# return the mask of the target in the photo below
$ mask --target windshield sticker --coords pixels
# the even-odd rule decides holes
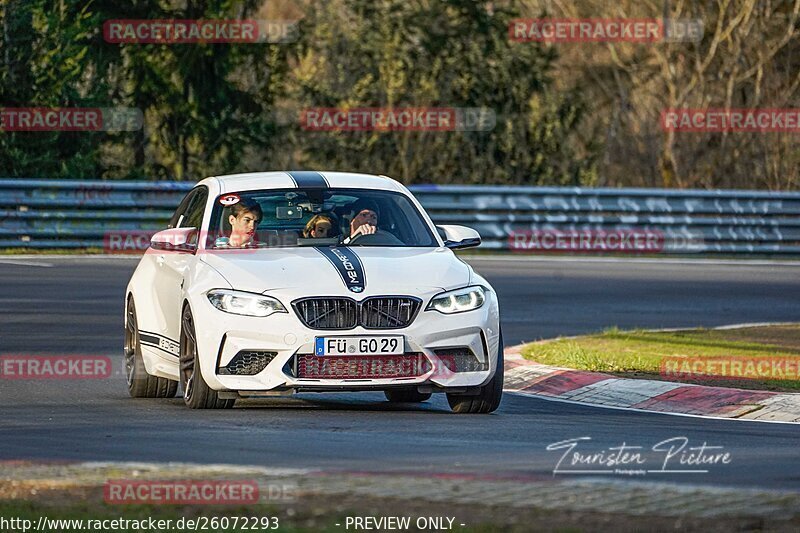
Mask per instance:
[[[362,263],[353,250],[345,247],[335,247],[327,248],[321,247],[316,249],[325,256],[333,265],[339,273],[343,281],[350,291],[356,293],[362,293],[365,287],[365,275]]]
[[[239,196],[235,194],[229,194],[222,196],[219,200],[220,204],[227,207],[237,204],[240,200]]]

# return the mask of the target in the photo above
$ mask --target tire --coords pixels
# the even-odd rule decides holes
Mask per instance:
[[[184,396],[184,404],[193,409],[225,409],[233,407],[235,400],[231,399],[220,399],[217,391],[210,388],[203,378],[198,358],[196,337],[193,318],[190,308],[187,304],[182,312],[180,342],[180,381]]]
[[[139,331],[134,300],[132,296],[128,299],[126,307],[124,359],[126,378],[129,393],[132,398],[171,398],[176,395],[178,382],[165,378],[153,376],[147,373],[142,356]]]
[[[430,393],[419,393],[416,388],[404,388],[400,389],[390,389],[383,391],[388,401],[394,403],[418,403],[426,401],[431,398],[432,394]]]
[[[494,412],[499,406],[502,398],[504,374],[503,340],[501,334],[499,343],[498,354],[497,368],[494,375],[490,381],[481,388],[478,395],[468,395],[447,393],[448,402],[453,412],[461,414],[484,414]]]

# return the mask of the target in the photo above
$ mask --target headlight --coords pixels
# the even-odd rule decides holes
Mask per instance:
[[[229,313],[248,316],[265,317],[275,313],[287,313],[285,307],[277,300],[267,296],[245,292],[223,289],[216,289],[208,292],[207,297],[213,306],[222,311]]]
[[[478,285],[442,293],[433,298],[427,308],[427,310],[435,310],[445,314],[451,314],[473,310],[481,307],[485,301],[484,289]]]

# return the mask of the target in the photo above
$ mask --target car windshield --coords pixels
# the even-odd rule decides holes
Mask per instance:
[[[362,246],[434,247],[439,245],[424,218],[408,197],[397,192],[354,189],[270,189],[222,194],[215,200],[209,227],[207,247],[215,249],[234,248],[263,248],[309,246],[332,246],[337,245]]]

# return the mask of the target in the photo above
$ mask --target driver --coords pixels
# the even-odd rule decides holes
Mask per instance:
[[[378,225],[379,215],[378,207],[373,201],[362,199],[357,201],[353,205],[353,216],[350,222],[350,236],[343,241],[344,245],[348,243],[358,235],[366,235],[375,234]]]

